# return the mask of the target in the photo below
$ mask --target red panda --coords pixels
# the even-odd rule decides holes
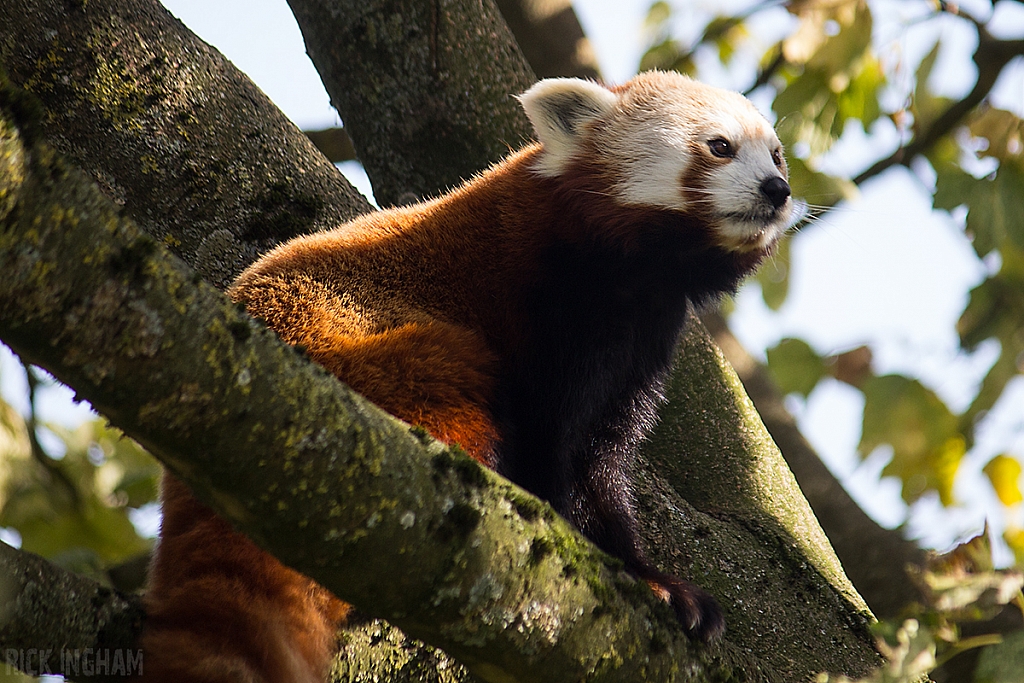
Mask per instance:
[[[792,205],[781,146],[771,126],[745,98],[671,73],[649,72],[613,89],[576,79],[544,80],[519,97],[539,140],[439,199],[364,216],[333,230],[296,239],[269,252],[240,276],[228,293],[282,337],[384,409],[447,443],[459,444],[474,458],[536,494],[671,604],[689,636],[707,641],[721,635],[725,622],[716,601],[699,586],[656,569],[641,550],[626,471],[655,420],[663,383],[689,310],[730,291],[768,255],[788,224]],[[327,673],[335,627],[349,608],[310,580],[276,562],[193,498],[183,485],[168,475],[164,485],[164,523],[147,599],[148,619],[143,641],[147,681],[321,681]]]

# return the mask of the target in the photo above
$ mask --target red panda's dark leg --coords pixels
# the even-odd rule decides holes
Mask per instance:
[[[141,680],[150,683],[277,683],[281,682],[322,683],[326,678],[335,647],[335,630],[350,608],[308,578],[282,565],[194,498],[181,482],[165,473],[162,489],[164,512],[160,544],[153,563],[146,599],[147,617],[141,641],[143,656]]]
[[[585,460],[586,472],[575,482],[569,498],[572,502],[567,517],[586,535],[605,551],[622,559],[630,572],[648,583],[654,593],[673,607],[680,621],[690,636],[708,642],[718,638],[724,630],[725,622],[719,605],[711,595],[695,584],[658,570],[648,558],[640,545],[636,517],[631,497],[630,482],[622,467],[622,456],[600,457]]]
[[[719,637],[725,629],[724,617],[716,599],[695,584],[658,570],[648,558],[642,546],[633,499],[630,476],[638,447],[647,434],[646,425],[653,424],[659,391],[651,387],[640,387],[634,398],[611,410],[582,443],[575,446],[569,454],[571,474],[567,495],[556,500],[556,508],[564,507],[567,518],[602,549],[620,558],[634,575],[647,582],[655,594],[670,604],[690,636],[708,642]]]

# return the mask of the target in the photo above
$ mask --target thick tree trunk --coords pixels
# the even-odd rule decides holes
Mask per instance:
[[[500,159],[532,137],[529,125],[511,96],[525,91],[535,79],[492,0],[442,0],[427,3],[408,0],[290,0],[290,5],[302,31],[306,47],[373,183],[374,195],[382,205],[404,204],[454,188],[472,174]]]

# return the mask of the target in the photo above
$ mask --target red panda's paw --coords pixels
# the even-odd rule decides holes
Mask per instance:
[[[655,571],[644,578],[655,594],[673,607],[677,617],[689,637],[707,643],[716,642],[725,631],[725,622],[723,613],[715,598],[695,584],[665,573]]]

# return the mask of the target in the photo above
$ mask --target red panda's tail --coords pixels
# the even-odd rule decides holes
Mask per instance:
[[[350,609],[314,582],[277,561],[195,499],[182,483],[165,473],[163,485],[164,518],[160,550],[151,571],[150,586],[146,597],[147,621],[142,640],[143,659],[141,681],[157,683],[277,683],[284,682],[323,683],[335,648],[335,630]]]

